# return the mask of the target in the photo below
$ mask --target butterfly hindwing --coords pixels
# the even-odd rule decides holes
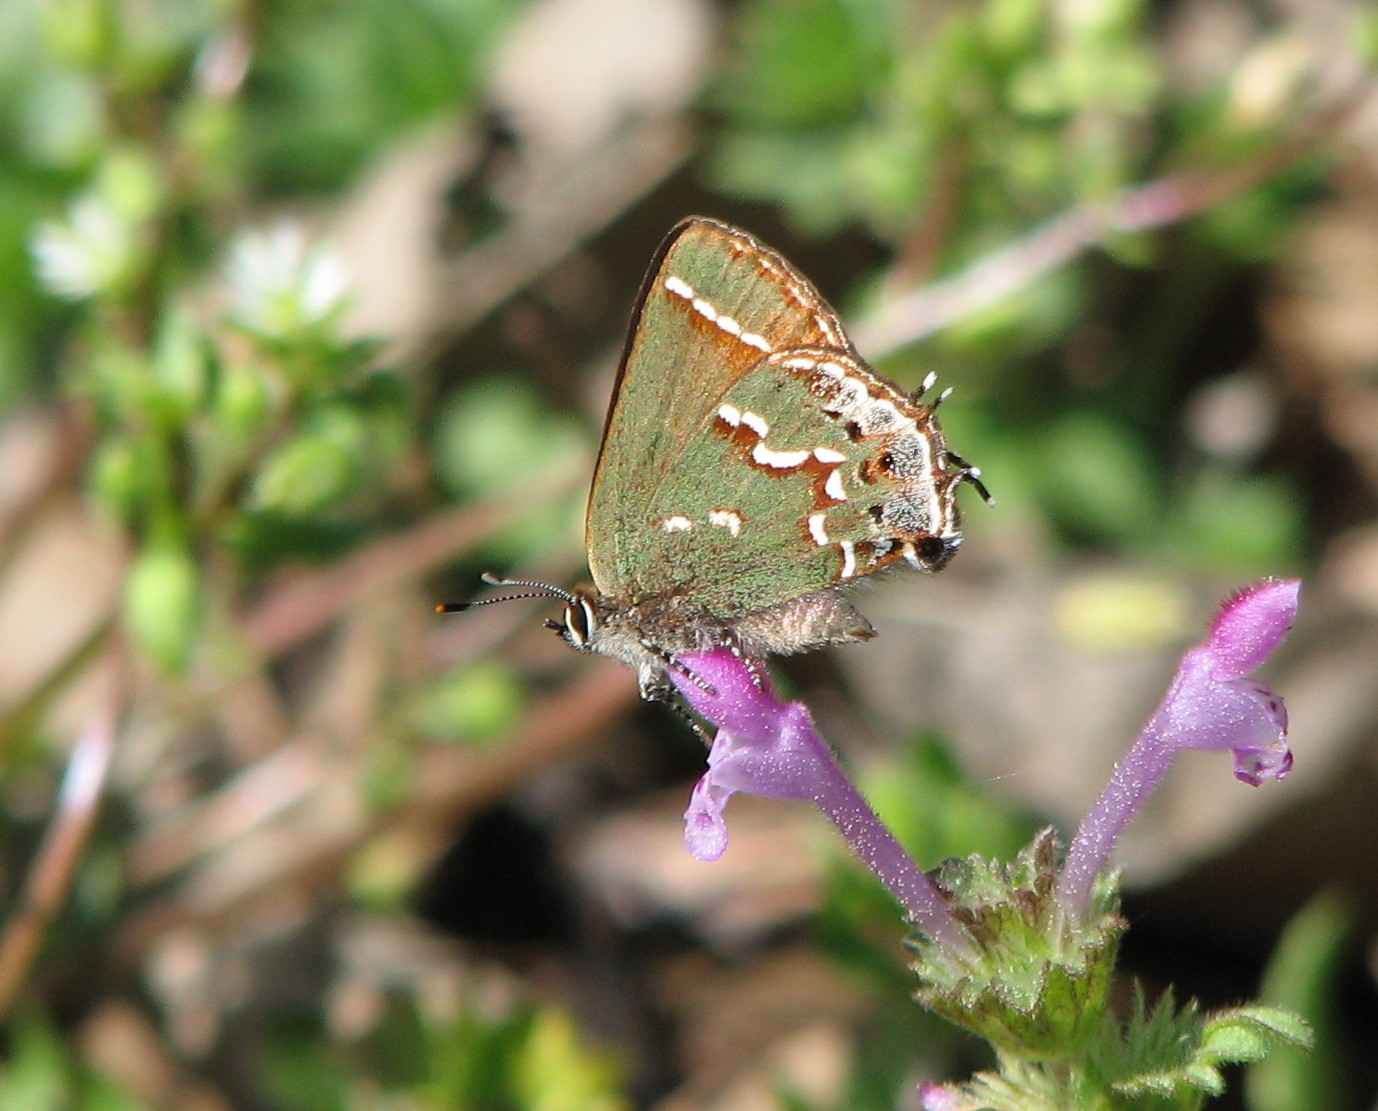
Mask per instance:
[[[854,354],[830,349],[789,349],[769,356],[735,383],[658,483],[641,528],[645,554],[654,560],[655,588],[681,591],[692,596],[698,609],[728,620],[861,577],[902,559],[925,570],[950,555],[943,546],[955,535],[954,483],[931,407],[915,404],[878,378]]]

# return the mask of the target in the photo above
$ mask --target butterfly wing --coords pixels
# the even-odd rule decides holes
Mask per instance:
[[[774,252],[734,229],[707,220],[690,220],[672,232],[651,269],[634,320],[606,429],[588,513],[589,560],[596,584],[604,595],[626,603],[647,597],[679,599],[684,610],[727,622],[847,581],[902,560],[922,569],[941,567],[960,542],[954,501],[959,475],[951,470],[933,407],[916,402],[879,377],[854,353],[836,317],[810,285]]]
[[[949,468],[945,445],[932,407],[915,402],[875,375],[856,355],[833,349],[788,349],[771,355],[734,383],[656,488],[640,533],[657,561],[661,581],[693,598],[698,610],[728,620],[861,577],[901,561],[921,570],[940,569],[961,542],[954,496],[961,476]]]
[[[662,243],[650,267],[634,311],[609,410],[586,517],[587,556],[595,583],[605,595],[624,596],[634,583],[643,590],[657,587],[656,553],[644,534],[659,478],[661,485],[734,383],[774,350],[804,346],[847,348],[848,342],[836,315],[810,284],[776,253],[743,232],[708,218],[690,218],[677,225]]]

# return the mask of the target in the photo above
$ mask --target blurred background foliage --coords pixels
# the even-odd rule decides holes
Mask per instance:
[[[1007,854],[1041,821],[1071,830],[1221,592],[1262,574],[1305,576],[1303,620],[1270,682],[1289,698],[1299,768],[1285,785],[1248,793],[1213,763],[1182,771],[1124,852],[1132,896],[1128,972],[1219,1004],[1261,991],[1310,1015],[1324,1037],[1314,1057],[1269,1061],[1234,1098],[1260,1110],[1374,1105],[1374,878],[1378,628],[1378,102],[1373,79],[1378,17],[1349,0],[922,0],[13,0],[0,6],[0,756],[0,1107],[17,1109],[886,1108],[913,1106],[915,1083],[981,1066],[972,1046],[911,1006],[895,910],[806,812],[745,798],[733,803],[733,849],[711,868],[686,858],[677,822],[703,750],[671,714],[637,705],[631,675],[566,651],[538,626],[550,607],[515,603],[441,621],[432,603],[473,593],[484,568],[571,584],[583,574],[582,507],[630,301],[660,235],[690,211],[742,223],[792,258],[843,311],[861,351],[906,388],[934,369],[958,391],[944,411],[950,442],[983,468],[999,508],[969,500],[964,555],[938,580],[896,577],[863,593],[880,639],[782,667],[921,863],[972,851]]]

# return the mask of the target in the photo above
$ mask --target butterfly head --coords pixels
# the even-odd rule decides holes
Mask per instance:
[[[467,602],[447,603],[435,607],[438,613],[459,612],[479,606],[536,597],[555,597],[565,602],[564,621],[547,620],[546,626],[556,631],[566,643],[578,650],[585,651],[592,649],[592,643],[599,629],[600,613],[597,591],[591,588],[579,588],[571,592],[544,582],[525,580],[507,580],[486,572],[481,577],[488,585],[527,588],[520,593]]]
[[[911,545],[912,553],[906,552],[907,561],[916,568],[925,572],[936,572],[945,568],[962,544],[962,534],[955,531],[949,534],[929,536]]]
[[[564,602],[563,620],[546,620],[545,626],[555,631],[566,644],[581,652],[596,652],[627,664],[637,672],[642,696],[650,701],[668,697],[673,689],[664,678],[667,668],[675,666],[675,652],[648,638],[639,625],[640,615],[636,607],[628,607],[606,598],[595,587],[587,586],[568,591],[548,583],[525,580],[508,580],[486,573],[482,577],[488,585],[525,588],[522,592],[469,602],[441,604],[435,608],[440,613],[460,612],[478,606],[535,597],[554,597]]]
[[[565,602],[564,621],[547,620],[544,624],[558,633],[566,643],[577,650],[584,651],[593,650],[593,642],[599,630],[600,622],[600,611],[596,592],[586,588],[579,588],[572,592],[551,592],[557,596],[562,596]]]

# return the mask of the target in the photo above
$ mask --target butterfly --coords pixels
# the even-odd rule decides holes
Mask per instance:
[[[925,403],[933,375],[911,396],[880,377],[856,353],[837,316],[812,285],[776,252],[742,230],[709,218],[693,217],[676,224],[657,251],[636,301],[609,408],[587,509],[586,548],[593,585],[566,591],[548,584],[484,576],[493,585],[522,586],[565,601],[564,620],[547,622],[571,647],[612,657],[636,669],[643,698],[664,699],[673,690],[668,671],[688,671],[679,657],[723,646],[753,660],[872,637],[873,627],[840,592],[849,583],[892,566],[907,565],[925,573],[943,569],[962,544],[956,493],[965,481],[990,502],[979,471],[948,449],[936,413],[948,390]],[[438,607],[446,612],[532,594]]]

